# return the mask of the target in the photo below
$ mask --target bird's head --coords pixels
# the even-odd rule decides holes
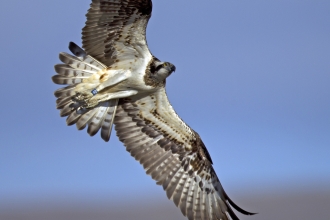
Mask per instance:
[[[176,70],[176,67],[172,64],[168,62],[161,62],[159,61],[154,63],[154,67],[151,71],[151,77],[155,80],[159,82],[164,82],[164,81],[170,74]]]

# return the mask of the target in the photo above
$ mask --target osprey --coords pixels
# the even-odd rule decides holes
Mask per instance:
[[[176,113],[168,100],[165,89],[166,78],[175,70],[175,66],[168,62],[160,61],[149,51],[146,40],[146,27],[152,11],[152,0],[93,0],[87,15],[86,25],[82,30],[82,46],[84,50],[71,42],[69,48],[73,55],[62,52],[59,57],[63,64],[55,65],[56,75],[51,78],[55,84],[68,85],[55,91],[57,107],[62,117],[68,116],[66,120],[68,125],[76,124],[79,131],[87,127],[87,133],[93,137],[99,130],[103,140],[109,141],[113,123],[119,139],[125,144],[127,150],[134,158],[140,162],[148,174],[165,190],[167,195],[189,220],[195,220],[238,219],[231,207],[244,214],[249,215],[253,214],[238,207],[228,196],[224,190],[212,166],[212,160],[199,135],[184,122]]]

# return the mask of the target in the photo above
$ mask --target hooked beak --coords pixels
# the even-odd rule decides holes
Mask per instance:
[[[171,69],[174,73],[176,69],[176,68],[173,64],[171,67]]]

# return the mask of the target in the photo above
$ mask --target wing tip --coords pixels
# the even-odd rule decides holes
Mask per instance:
[[[224,192],[226,199],[233,208],[239,212],[245,215],[254,215],[259,213],[255,213],[249,212],[241,208],[230,199],[226,193],[227,192]]]
[[[69,47],[69,49],[72,53],[73,54],[78,57],[81,58],[83,58],[87,56],[86,52],[76,44],[75,43],[71,41],[69,44],[68,49]]]

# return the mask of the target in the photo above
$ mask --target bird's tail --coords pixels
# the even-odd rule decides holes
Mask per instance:
[[[99,84],[98,77],[93,81],[94,76],[97,77],[99,73],[106,69],[107,67],[92,57],[87,55],[85,51],[74,43],[70,42],[69,47],[70,51],[74,54],[74,56],[64,52],[59,53],[59,59],[64,63],[55,65],[55,70],[57,74],[52,77],[54,83],[68,86],[58,89],[54,93],[57,99],[56,102],[56,106],[60,111],[60,117],[67,117],[66,121],[68,125],[76,124],[78,130],[81,130],[88,126],[87,132],[92,136],[96,134],[101,129],[101,136],[106,142],[110,139],[113,122],[118,102],[118,99],[115,99],[100,103],[92,108],[85,108],[79,100],[77,100],[77,94],[84,89],[86,90],[94,88]]]

